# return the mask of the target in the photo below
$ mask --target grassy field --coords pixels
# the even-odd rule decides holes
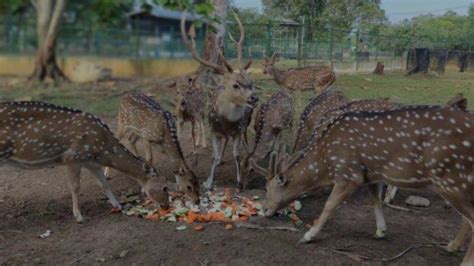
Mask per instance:
[[[32,100],[45,101],[61,105],[73,107],[100,115],[111,116],[115,115],[116,109],[122,95],[127,91],[136,89],[154,94],[166,108],[172,109],[175,95],[174,91],[166,86],[162,81],[155,79],[116,80],[90,84],[77,84],[71,83],[58,86],[51,84],[32,85],[21,79],[0,77],[0,101],[25,100]],[[463,93],[472,104],[474,100],[474,71],[463,73],[458,72],[454,69],[449,69],[444,75],[438,76],[432,74],[424,75],[407,76],[400,72],[387,73],[382,76],[369,74],[347,75],[338,76],[334,86],[341,90],[351,99],[358,99],[388,97],[393,101],[408,104],[443,104],[456,93]],[[278,87],[273,81],[266,76],[256,76],[255,83],[261,88],[258,92],[263,100],[269,97]],[[301,109],[313,96],[313,92],[301,92]],[[471,104],[470,110],[474,109]]]

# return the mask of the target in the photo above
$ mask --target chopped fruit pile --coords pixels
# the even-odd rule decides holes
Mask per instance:
[[[129,216],[138,216],[151,221],[184,222],[191,224],[198,222],[218,222],[227,223],[226,229],[233,229],[231,222],[245,222],[254,216],[265,216],[262,209],[263,203],[260,196],[244,196],[240,195],[238,190],[233,190],[226,188],[222,190],[209,191],[202,195],[200,206],[195,205],[189,201],[185,201],[185,197],[181,194],[177,193],[171,193],[171,206],[168,210],[155,209],[153,203],[147,199],[142,205],[138,199],[134,199],[126,205],[122,212]],[[302,209],[300,201],[296,201],[287,208],[280,212],[287,215],[296,226],[300,226],[304,224],[295,213]],[[204,228],[202,224],[198,224],[193,229],[201,232]],[[186,226],[179,226],[175,229],[179,231],[186,230]],[[117,212],[113,209],[112,212]]]

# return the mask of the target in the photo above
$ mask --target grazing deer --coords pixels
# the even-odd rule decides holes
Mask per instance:
[[[234,14],[240,29],[240,38],[237,44],[237,60],[239,64],[239,69],[238,73],[234,73],[233,69],[229,62],[221,55],[224,60],[224,67],[205,60],[199,57],[194,47],[194,36],[191,36],[192,43],[191,44],[186,33],[184,19],[186,12],[184,12],[181,21],[181,32],[183,41],[192,55],[194,59],[204,66],[209,67],[222,76],[221,84],[215,91],[210,101],[208,116],[208,120],[211,128],[211,132],[213,151],[213,160],[209,176],[205,184],[205,188],[211,188],[213,181],[216,167],[219,165],[221,158],[221,149],[225,146],[221,143],[232,137],[233,142],[233,154],[237,170],[237,180],[240,187],[241,185],[239,147],[244,132],[248,108],[254,108],[258,99],[251,79],[246,70],[250,67],[251,61],[244,65],[241,63],[244,34],[243,26],[235,13]]]
[[[368,185],[375,212],[377,228],[376,236],[383,236],[386,228],[382,210],[381,193],[377,193],[377,188],[381,182],[407,188],[430,189],[438,193],[452,205],[463,217],[463,225],[455,238],[448,245],[448,251],[458,250],[463,244],[467,234],[471,234],[471,243],[462,265],[474,265],[474,235],[472,229],[474,222],[474,208],[472,198],[474,187],[474,114],[450,107],[426,106],[413,106],[381,112],[342,112],[335,120],[322,122],[321,127],[325,128],[321,136],[313,138],[307,148],[290,159],[287,155],[272,165],[271,181],[267,183],[267,192],[264,212],[266,216],[271,216],[303,193],[324,186],[334,186],[321,215],[300,241],[304,243],[312,241],[342,202],[357,188],[364,184]]]
[[[196,146],[208,147],[207,146],[205,135],[204,121],[207,99],[207,95],[203,88],[197,84],[197,78],[194,76],[187,76],[179,79],[176,84],[177,94],[176,108],[177,124],[177,128],[178,136],[181,136],[181,129],[185,121],[186,122],[190,122],[192,127],[193,153],[196,152]],[[195,135],[195,126],[197,123],[198,136]]]
[[[466,111],[467,111],[467,107],[468,103],[467,99],[464,97],[462,93],[458,93],[452,98],[447,102],[447,106],[461,110]],[[384,201],[385,204],[390,204],[393,200],[395,197],[398,190],[397,186],[388,185],[386,191]]]
[[[275,67],[275,63],[279,60],[279,55],[275,53],[269,58],[265,58],[263,64],[264,68],[263,73],[271,75],[276,83],[287,89],[300,91],[309,90],[314,90],[318,94],[320,93],[330,86],[335,81],[336,77],[334,72],[330,67],[321,65],[311,66],[296,68],[292,68],[285,70],[280,70]]]
[[[157,174],[156,170],[148,165],[141,159],[131,154],[113,135],[106,125],[99,119],[93,115],[76,110],[40,102],[10,102],[8,103],[0,103],[0,165],[10,165],[26,169],[39,168],[57,165],[64,165],[68,166],[70,188],[72,193],[73,214],[77,222],[83,222],[83,217],[79,208],[78,197],[80,186],[80,178],[81,168],[86,168],[94,175],[110,201],[114,208],[121,208],[101,170],[101,166],[107,166],[118,170],[136,180],[141,185],[142,191],[163,208],[169,207],[167,187],[165,180]]]
[[[177,184],[178,190],[184,193],[195,202],[199,202],[199,183],[197,178],[193,172],[186,163],[176,132],[176,125],[172,115],[167,111],[157,102],[142,93],[133,92],[127,94],[123,97],[119,106],[118,115],[118,127],[116,135],[119,140],[127,139],[131,145],[132,152],[137,155],[136,142],[141,139],[145,149],[145,160],[151,165],[153,165],[153,154],[152,147],[156,147],[163,153],[167,154],[176,167],[175,176]]]
[[[259,107],[255,117],[254,128],[256,134],[254,144],[252,150],[246,154],[241,162],[240,167],[242,170],[242,178],[244,186],[249,183],[247,179],[256,161],[264,158],[280,144],[283,129],[284,130],[291,127],[293,115],[293,104],[291,96],[283,90],[280,90],[273,94],[268,101],[264,103]],[[249,163],[252,159],[253,163]]]

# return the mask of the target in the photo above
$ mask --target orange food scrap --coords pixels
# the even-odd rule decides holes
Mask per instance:
[[[247,216],[240,216],[239,219],[241,221],[248,221],[249,219],[249,217]]]
[[[193,211],[189,211],[187,215],[187,223],[191,224],[198,219],[198,215],[194,212]]]
[[[234,226],[231,224],[226,224],[225,228],[226,230],[230,230],[233,229]]]
[[[160,215],[158,213],[155,213],[148,215],[144,217],[144,219],[152,221],[160,221]]]
[[[298,216],[295,214],[293,213],[287,216],[294,222],[296,222],[300,220]]]
[[[122,212],[121,211],[121,209],[117,208],[116,209],[115,207],[111,209],[111,213],[115,213],[114,214]]]
[[[204,230],[204,226],[200,224],[194,227],[195,232],[196,231],[203,231]]]
[[[159,209],[158,212],[160,216],[164,216],[172,212],[174,210],[171,208],[167,209]]]
[[[228,219],[226,218],[224,213],[222,212],[210,212],[208,213],[209,217],[209,220],[214,221],[220,221],[225,222],[223,221],[228,221]]]

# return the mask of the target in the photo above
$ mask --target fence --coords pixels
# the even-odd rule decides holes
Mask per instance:
[[[273,22],[266,24],[244,24],[246,35],[243,54],[245,58],[259,59],[277,52],[291,64],[302,66],[317,63],[332,65],[339,72],[372,71],[376,61],[383,61],[387,70],[394,69],[404,69],[406,65],[406,50],[417,45],[432,46],[428,48],[443,48],[443,44],[436,44],[416,39],[402,39],[396,36],[388,36],[373,34],[368,34],[355,29],[344,31],[330,28],[318,29],[311,29],[303,24],[283,22]],[[90,55],[102,57],[122,57],[138,59],[171,58],[189,58],[190,54],[182,43],[179,30],[179,21],[172,22],[165,26],[145,24],[141,23],[131,22],[123,28],[103,28],[90,25],[75,26],[67,23],[61,27],[57,45],[58,53],[63,56],[71,55],[75,56]],[[0,53],[29,55],[34,53],[36,48],[36,25],[34,20],[11,17],[2,17],[0,21]],[[226,37],[226,56],[232,58],[236,56],[236,49],[232,42]],[[234,36],[238,38],[238,29],[236,24],[229,24],[228,29]],[[197,49],[202,48],[204,33],[200,30],[197,40]]]

